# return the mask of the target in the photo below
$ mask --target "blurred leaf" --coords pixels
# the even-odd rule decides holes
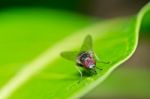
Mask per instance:
[[[150,8],[150,4],[149,4],[143,8],[138,15],[137,18],[124,18],[98,22],[93,25],[93,21],[86,17],[65,12],[60,12],[51,10],[41,9],[16,9],[8,11],[1,12],[0,25],[0,43],[1,47],[0,52],[1,56],[0,67],[0,75],[1,79],[0,84],[1,91],[0,92],[0,99],[4,99],[8,97],[11,99],[47,99],[52,98],[56,99],[77,98],[82,96],[90,90],[95,87],[107,77],[118,65],[122,63],[130,57],[136,49],[139,31],[142,20],[145,13],[149,13]],[[101,71],[97,70],[98,74],[88,77],[84,77],[80,83],[77,83],[80,78],[77,71],[74,67],[75,63],[70,62],[60,57],[60,52],[65,50],[69,50],[78,49],[81,45],[84,38],[87,34],[91,34],[94,39],[94,48],[101,60],[110,61],[110,64],[99,64],[104,69]]]

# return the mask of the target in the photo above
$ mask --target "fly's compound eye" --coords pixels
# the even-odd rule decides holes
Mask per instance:
[[[83,54],[80,59],[82,61],[83,61],[87,58],[87,54]]]
[[[85,54],[83,54],[82,57],[85,58],[88,56]]]

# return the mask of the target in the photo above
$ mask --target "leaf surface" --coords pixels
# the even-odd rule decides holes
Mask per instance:
[[[147,4],[139,13],[136,17],[130,18],[123,18],[103,21],[95,22],[91,19],[84,16],[74,14],[66,12],[60,12],[52,10],[40,9],[23,9],[19,10],[17,9],[1,12],[0,35],[0,43],[1,47],[0,52],[1,56],[0,69],[0,74],[1,78],[0,85],[0,99],[6,99],[4,98],[15,99],[55,99],[78,98],[82,96],[100,83],[117,67],[122,63],[128,59],[134,52],[137,46],[138,36],[141,25],[141,23],[144,28],[143,17],[148,13],[150,13],[150,4]],[[75,63],[74,62],[70,62],[60,57],[60,53],[65,50],[79,50],[80,47],[84,38],[88,34],[92,35],[93,39],[93,48],[94,50],[100,58],[100,60],[110,61],[110,64],[99,64],[98,67],[102,67],[103,71],[97,70],[98,74],[91,76],[84,76],[82,81],[78,83],[80,76],[74,67]]]

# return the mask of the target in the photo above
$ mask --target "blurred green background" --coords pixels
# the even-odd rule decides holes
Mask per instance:
[[[150,77],[149,79],[150,73],[150,60],[149,62],[150,56],[150,35],[146,31],[140,33],[139,45],[135,53],[127,62],[123,64],[113,72],[111,76],[106,79],[103,83],[83,97],[83,99],[135,99],[150,99]],[[81,15],[90,17],[94,19],[109,19],[117,17],[122,17],[135,15],[149,0],[1,0],[0,3],[0,16],[2,11],[3,13],[6,9],[27,8],[36,7],[61,10],[62,11],[67,11],[79,13]],[[79,24],[82,26],[83,25],[84,27],[84,22]],[[78,28],[79,27],[75,27],[74,29]]]

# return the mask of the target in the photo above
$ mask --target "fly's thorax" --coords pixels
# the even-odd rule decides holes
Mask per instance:
[[[77,64],[81,64],[78,66],[83,66],[88,69],[93,68],[96,66],[96,62],[94,58],[93,52],[91,51],[86,51],[88,52],[83,52],[79,54],[76,60]]]

